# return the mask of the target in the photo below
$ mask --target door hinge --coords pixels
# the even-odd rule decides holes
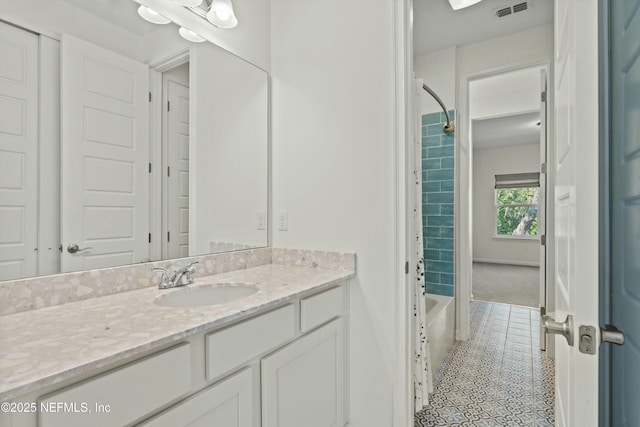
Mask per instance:
[[[542,246],[546,246],[546,235],[541,235],[540,238],[540,242]]]
[[[148,173],[151,173],[152,171],[152,165],[149,161],[148,166]]]
[[[167,170],[167,176],[170,177],[170,168],[168,165]]]
[[[541,166],[541,173],[546,174],[547,172],[547,165],[546,163],[542,163]]]
[[[168,230],[167,235],[167,242],[170,242],[170,233]]]
[[[409,274],[409,263],[407,260],[405,263],[405,274]]]
[[[170,109],[170,101],[167,101],[167,110],[169,113]]]
[[[151,243],[152,239],[151,233],[148,233],[148,243]]]
[[[541,92],[541,102],[547,102],[547,93],[548,92],[545,91]]]
[[[152,100],[152,93],[150,92],[148,92],[148,97],[150,103]]]

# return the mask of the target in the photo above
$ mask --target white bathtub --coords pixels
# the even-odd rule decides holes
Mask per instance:
[[[429,340],[433,374],[435,375],[444,357],[450,349],[455,339],[455,306],[453,297],[442,296],[433,294],[426,294],[426,318],[425,320],[429,336]]]

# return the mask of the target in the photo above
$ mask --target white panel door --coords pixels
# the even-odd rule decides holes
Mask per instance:
[[[22,29],[0,22],[0,281],[37,275],[38,143],[38,36]]]
[[[61,176],[61,238],[63,246],[62,272],[105,267],[141,262],[148,258],[149,207],[148,192],[149,128],[148,87],[149,71],[146,65],[64,33],[62,41],[61,97],[62,101]],[[67,247],[77,244],[80,250],[72,254]]]
[[[189,87],[174,80],[166,74],[164,80],[164,86],[167,99],[166,106],[166,126],[167,138],[166,161],[167,166],[166,181],[167,194],[166,201],[166,231],[165,235],[167,240],[166,244],[167,252],[163,258],[176,258],[189,256],[189,103]]]
[[[567,315],[573,315],[575,342],[571,347],[561,335],[555,335],[556,387],[556,425],[560,427],[596,426],[598,421],[598,355],[582,354],[578,348],[579,340],[578,327],[582,325],[598,326],[598,250],[598,168],[598,20],[598,0],[561,0],[555,2],[556,39],[555,48],[555,116],[556,132],[555,229],[556,261],[554,270],[556,303],[555,321],[564,321]]]

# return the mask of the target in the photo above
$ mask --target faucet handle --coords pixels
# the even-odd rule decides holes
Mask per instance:
[[[155,267],[150,270],[154,273],[157,272],[158,272],[162,273],[161,278],[162,282],[166,282],[167,277],[167,272],[166,268],[159,267]]]
[[[189,263],[185,268],[186,284],[191,284],[194,282],[192,276],[192,274],[196,272],[196,269],[192,266],[199,263],[199,261],[194,261],[196,262]]]

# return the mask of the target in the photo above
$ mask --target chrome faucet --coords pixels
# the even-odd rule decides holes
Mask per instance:
[[[188,285],[193,283],[193,278],[192,276],[196,271],[193,265],[199,263],[197,260],[180,269],[174,270],[173,274],[169,276],[166,269],[161,267],[152,268],[152,272],[158,272],[162,273],[161,277],[161,281],[159,285],[159,289],[166,289]]]

